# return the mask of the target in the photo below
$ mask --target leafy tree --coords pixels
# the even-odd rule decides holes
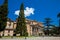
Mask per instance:
[[[0,32],[4,30],[6,26],[7,18],[8,13],[7,15],[8,12],[8,0],[5,0],[4,4],[0,6]]]
[[[17,21],[16,33],[19,34],[20,32],[20,36],[25,36],[27,32],[25,19],[24,12],[24,4],[22,3],[20,7],[20,11]]]

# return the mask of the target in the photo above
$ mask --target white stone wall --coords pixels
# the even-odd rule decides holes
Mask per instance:
[[[5,30],[4,32],[4,36],[8,36],[8,30]]]
[[[7,21],[6,29],[9,28],[10,23],[11,22]]]
[[[13,36],[13,33],[14,35],[13,29],[17,28],[16,27],[16,22],[11,22],[13,21],[9,22],[11,21],[7,21],[7,24],[6,29],[9,29],[4,31],[4,36],[9,36],[7,35],[12,36]],[[30,27],[31,24],[35,25],[38,24],[37,22],[33,21],[29,21],[30,24],[27,24],[27,28],[28,36],[31,36],[33,33],[31,25]],[[39,33],[37,32],[41,32],[41,30],[36,32],[38,33],[37,34]],[[42,26],[42,24],[40,24],[38,25]],[[27,21],[26,21],[27,23],[29,22]],[[0,34],[3,35],[3,33]],[[11,28],[12,30],[10,30]]]
[[[28,36],[32,35],[31,34],[30,24],[29,26],[27,23],[27,28]]]
[[[12,29],[9,33],[9,36],[13,36],[13,31]]]

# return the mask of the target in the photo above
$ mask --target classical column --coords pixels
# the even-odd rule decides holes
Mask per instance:
[[[32,26],[31,29],[31,36],[32,34],[33,30],[32,32]]]

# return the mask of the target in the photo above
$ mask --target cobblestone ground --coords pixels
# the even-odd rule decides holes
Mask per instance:
[[[27,37],[26,39],[24,38],[1,38],[0,40],[55,40],[60,40],[60,37],[28,37],[30,38]]]

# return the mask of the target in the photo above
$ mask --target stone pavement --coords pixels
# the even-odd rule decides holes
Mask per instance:
[[[0,40],[55,40],[60,40],[60,37],[28,37],[30,38],[27,37],[26,39],[24,38],[1,38]]]

